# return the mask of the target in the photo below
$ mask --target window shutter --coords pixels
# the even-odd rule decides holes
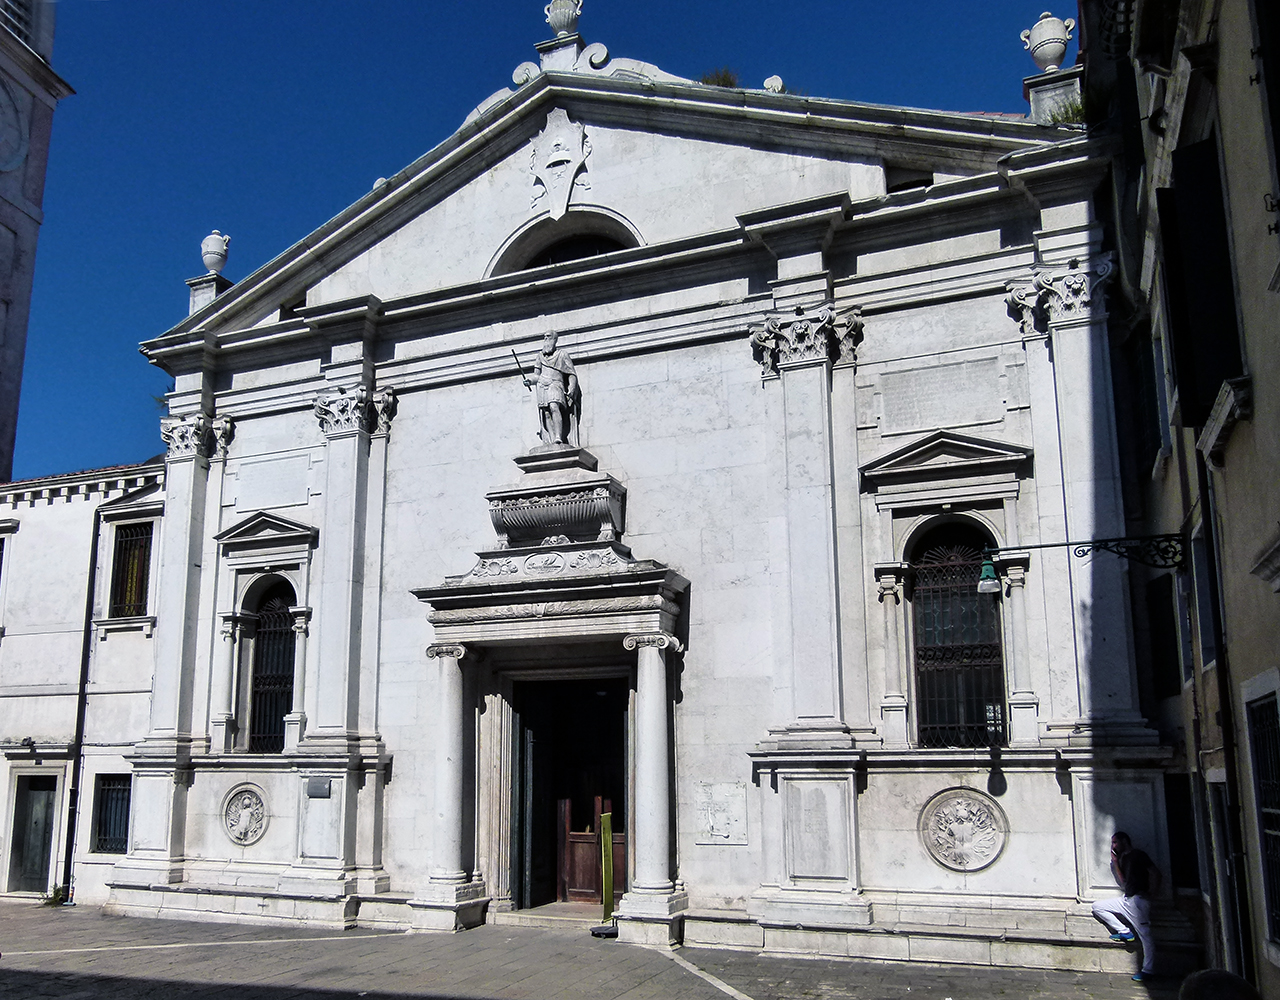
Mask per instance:
[[[1174,365],[1183,426],[1203,427],[1224,380],[1237,377],[1242,373],[1234,278],[1216,141],[1214,137],[1174,151],[1174,188],[1156,191],[1162,234]]]

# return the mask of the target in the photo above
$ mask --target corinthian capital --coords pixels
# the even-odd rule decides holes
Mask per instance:
[[[324,434],[330,436],[355,431],[368,431],[370,423],[370,394],[368,389],[361,384],[350,389],[342,388],[322,393],[315,400],[314,411]]]
[[[161,436],[167,447],[167,460],[172,461],[198,457],[207,458],[211,453],[213,444],[212,421],[203,412],[180,417],[173,416],[161,418]]]
[[[843,316],[837,314],[834,303],[826,303],[814,309],[799,307],[791,314],[770,314],[762,325],[751,330],[750,341],[755,359],[760,364],[764,375],[776,375],[779,366],[809,362],[836,362],[852,359],[863,330],[860,308],[856,307]]]
[[[1030,282],[1011,282],[1006,299],[1010,314],[1022,327],[1024,338],[1046,333],[1050,325],[1100,319],[1105,316],[1104,292],[1116,269],[1110,254],[1082,263],[1075,259],[1064,267],[1037,267]]]

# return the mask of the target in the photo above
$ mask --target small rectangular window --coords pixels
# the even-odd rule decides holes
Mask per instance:
[[[1277,697],[1273,695],[1247,705],[1248,722],[1258,820],[1269,939],[1280,940],[1280,715],[1277,710]]]
[[[1149,633],[1149,645],[1154,691],[1157,698],[1175,697],[1181,694],[1183,681],[1174,595],[1174,574],[1161,574],[1146,584],[1147,617]]]
[[[125,854],[128,849],[128,832],[131,790],[131,775],[98,775],[96,785],[93,851],[99,853]]]
[[[1215,640],[1211,589],[1213,584],[1210,574],[1207,548],[1202,534],[1192,538],[1191,548],[1193,585],[1194,589],[1196,628],[1199,639],[1201,655],[1201,670],[1207,670],[1216,663],[1216,644]]]
[[[109,617],[113,618],[141,616],[147,614],[147,603],[153,522],[120,525],[116,528],[113,565],[109,606]]]

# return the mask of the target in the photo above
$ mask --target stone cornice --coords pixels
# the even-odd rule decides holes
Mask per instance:
[[[75,93],[74,89],[54,71],[47,61],[30,47],[16,38],[8,31],[0,32],[0,55],[15,66],[21,75],[26,76],[36,89],[38,98],[51,105]]]

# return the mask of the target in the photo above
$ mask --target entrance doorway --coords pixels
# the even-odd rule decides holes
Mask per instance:
[[[45,893],[48,889],[57,780],[55,775],[19,775],[17,780],[8,887],[9,891]]]
[[[512,891],[514,905],[520,910],[559,901],[603,902],[601,813],[612,813],[613,883],[615,899],[626,890],[626,741],[629,683],[623,678],[590,680],[518,682],[513,686],[517,736],[513,810]]]

